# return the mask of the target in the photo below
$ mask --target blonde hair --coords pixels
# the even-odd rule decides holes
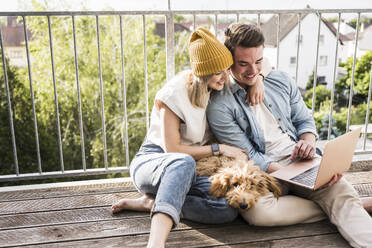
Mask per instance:
[[[194,107],[206,108],[204,107],[206,107],[209,100],[209,96],[210,96],[208,88],[208,81],[213,75],[214,74],[203,76],[196,76],[192,74],[194,73],[190,73],[187,82],[187,86],[188,96],[191,103]]]

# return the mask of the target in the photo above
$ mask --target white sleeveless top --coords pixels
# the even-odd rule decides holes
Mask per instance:
[[[187,70],[180,73],[175,77],[164,85],[156,94],[154,106],[152,110],[151,117],[150,127],[146,138],[153,143],[160,146],[165,150],[164,140],[161,136],[161,125],[160,112],[156,105],[157,100],[165,104],[181,119],[180,128],[181,143],[185,145],[203,145],[210,139],[211,135],[208,125],[206,115],[206,108],[193,107],[188,96],[186,83],[191,71]]]

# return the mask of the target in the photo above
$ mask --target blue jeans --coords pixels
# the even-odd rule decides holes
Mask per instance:
[[[130,173],[135,187],[142,193],[151,194],[156,196],[152,214],[159,212],[169,215],[173,220],[174,226],[179,223],[180,217],[197,222],[209,224],[215,224],[229,222],[233,221],[238,215],[238,211],[227,204],[226,198],[217,198],[209,194],[210,183],[207,177],[202,177],[196,176],[195,168],[196,164],[194,159],[189,155],[181,153],[165,153],[161,147],[149,142],[145,141],[131,163],[130,168]]]

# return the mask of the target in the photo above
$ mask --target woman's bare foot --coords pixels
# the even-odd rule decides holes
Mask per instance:
[[[363,197],[365,198],[361,198],[362,202],[364,208],[367,212],[372,213],[372,197]]]
[[[113,204],[111,208],[111,212],[114,214],[119,212],[123,210],[127,210],[140,211],[150,212],[154,203],[154,198],[147,194],[146,194],[142,196],[142,197],[134,199],[130,199],[124,198]]]

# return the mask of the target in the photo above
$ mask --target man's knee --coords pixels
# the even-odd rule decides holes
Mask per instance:
[[[342,201],[346,199],[350,199],[354,198],[357,199],[360,197],[354,188],[346,179],[342,178],[340,181],[331,186],[321,190],[315,191],[313,193],[312,197],[310,197],[312,200],[317,201],[324,201],[328,202],[331,201],[338,200]]]
[[[259,198],[255,205],[251,207],[248,211],[241,211],[240,213],[242,216],[249,224],[257,226],[273,226],[282,225],[283,213],[279,213],[276,211],[277,199],[272,193],[266,195]]]

